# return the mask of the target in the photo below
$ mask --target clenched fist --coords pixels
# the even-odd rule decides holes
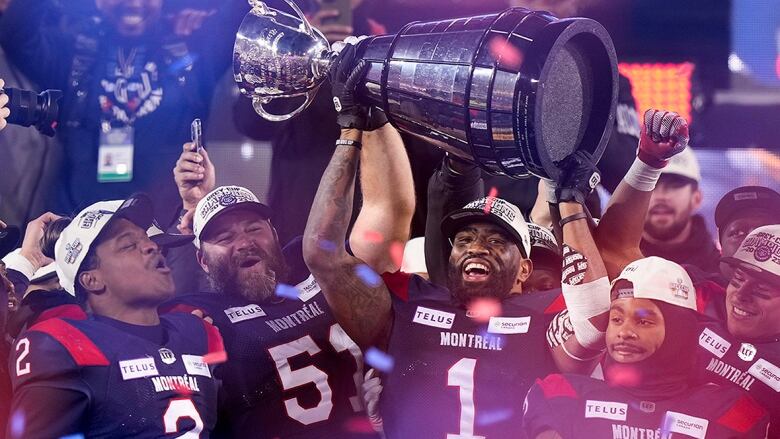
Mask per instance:
[[[638,155],[639,159],[650,166],[657,168],[664,168],[673,156],[683,151],[688,146],[689,134],[687,121],[677,113],[669,111],[650,109],[645,112],[640,138]]]

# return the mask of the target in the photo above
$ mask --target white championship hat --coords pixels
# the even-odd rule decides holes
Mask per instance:
[[[71,295],[75,295],[75,280],[82,263],[89,251],[92,245],[109,223],[116,218],[125,218],[145,230],[153,223],[153,209],[151,201],[146,195],[136,194],[125,200],[118,200],[97,202],[81,211],[61,233],[55,244],[55,255],[56,271],[62,287]]]
[[[699,164],[693,149],[689,146],[679,153],[672,157],[667,165],[661,169],[661,175],[676,175],[684,177],[694,181],[700,184],[702,179]]]
[[[193,230],[195,237],[194,243],[196,247],[200,248],[201,240],[203,233],[210,221],[211,221],[219,215],[237,208],[246,208],[254,210],[260,214],[264,219],[270,219],[271,215],[271,209],[267,206],[259,202],[258,198],[248,189],[238,186],[221,186],[212,191],[199,201],[196,207],[193,222]]]
[[[531,245],[534,253],[538,251],[546,251],[555,256],[561,258],[561,251],[552,232],[546,228],[538,225],[532,222],[528,222],[527,225],[529,232],[531,241]]]
[[[620,274],[612,283],[613,288],[612,295],[613,300],[619,298],[628,297],[658,300],[667,303],[696,311],[697,307],[696,294],[692,281],[686,270],[677,263],[658,257],[653,256],[634,261],[626,266]],[[633,283],[633,289],[615,289],[615,284],[620,280],[625,280]]]
[[[491,222],[503,228],[511,235],[526,258],[530,257],[531,251],[531,241],[528,226],[519,208],[513,204],[503,199],[491,197],[483,197],[466,205],[462,208],[447,215],[442,221],[441,226],[443,234],[447,239],[452,239],[459,230],[465,225],[478,222]]]
[[[773,283],[780,283],[780,225],[768,225],[754,229],[743,241],[738,249],[732,257],[722,258],[722,261],[727,263],[733,266],[737,266],[756,276]]]

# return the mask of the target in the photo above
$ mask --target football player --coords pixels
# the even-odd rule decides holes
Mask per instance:
[[[605,381],[581,375],[553,374],[535,384],[530,390],[525,403],[524,429],[529,438],[539,439],[574,438],[654,438],[683,436],[701,438],[765,438],[768,424],[768,414],[751,397],[732,387],[695,384],[696,359],[692,352],[696,349],[698,333],[696,292],[686,271],[679,264],[657,257],[650,257],[630,263],[613,282],[609,324],[606,333],[607,354],[604,363]]]
[[[143,194],[128,199],[95,203],[79,213],[60,235],[55,246],[55,260],[61,287],[89,306],[90,315],[52,317],[39,321],[20,335],[14,343],[11,361],[11,374],[14,390],[8,433],[10,438],[59,437],[70,435],[125,437],[160,437],[173,434],[207,438],[216,423],[218,382],[212,376],[209,355],[219,357],[223,351],[222,340],[216,328],[191,314],[159,317],[156,307],[173,296],[173,281],[158,246],[148,238],[146,231],[153,221],[151,200]]]
[[[219,431],[234,437],[329,437],[347,438],[357,434],[353,420],[365,418],[358,391],[363,378],[363,357],[360,349],[337,322],[317,282],[303,263],[300,238],[282,248],[271,221],[272,212],[247,189],[235,186],[225,186],[210,190],[209,182],[198,176],[211,167],[205,152],[194,153],[186,146],[176,170],[181,193],[194,214],[192,218],[198,260],[218,294],[202,294],[180,297],[166,308],[207,315],[222,332],[230,360],[216,372],[224,384]],[[345,86],[347,78],[333,71],[331,78],[335,97],[354,112],[339,116],[339,124],[361,124],[361,128],[376,128],[364,136],[361,154],[365,162],[361,172],[363,203],[349,241],[350,249],[378,271],[394,271],[400,266],[400,256],[394,260],[390,250],[393,245],[401,249],[409,234],[410,219],[414,208],[414,195],[409,164],[399,135],[379,113],[370,118],[367,109],[348,104],[352,85]],[[340,243],[322,241],[318,244],[328,252]],[[353,60],[342,58],[334,62],[334,69]],[[360,148],[359,143],[338,147]],[[353,53],[354,47],[350,45],[344,50]],[[200,199],[195,192],[206,194]]]

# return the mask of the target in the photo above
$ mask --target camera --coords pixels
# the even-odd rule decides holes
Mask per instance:
[[[5,88],[0,91],[8,96],[9,100],[7,106],[10,110],[10,116],[5,120],[9,123],[27,127],[34,126],[43,134],[50,137],[54,137],[59,109],[58,101],[62,98],[62,91],[58,90],[46,90],[37,95],[34,91],[11,88]]]

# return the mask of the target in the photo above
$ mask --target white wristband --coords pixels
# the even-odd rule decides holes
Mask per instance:
[[[627,172],[623,179],[627,184],[638,191],[647,192],[654,190],[655,187],[661,172],[661,168],[656,168],[648,165],[637,157],[630,168]]]
[[[17,249],[5,256],[2,260],[5,264],[6,268],[10,270],[14,270],[19,272],[26,276],[28,280],[32,279],[36,270],[34,265],[25,257],[20,254],[20,249]]]
[[[607,312],[610,305],[610,284],[608,278],[605,276],[590,282],[574,285],[562,283],[562,291],[567,307],[574,334],[578,342],[587,349],[598,350],[603,348],[605,332],[596,328],[588,319]]]

